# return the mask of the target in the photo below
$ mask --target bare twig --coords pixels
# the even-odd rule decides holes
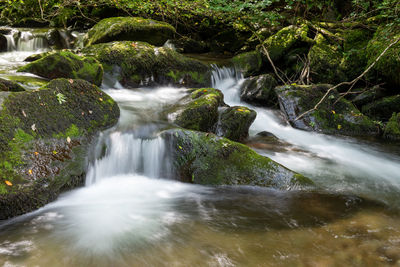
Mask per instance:
[[[337,101],[335,103],[338,101],[351,91],[353,87],[365,74],[369,72],[385,53],[394,45],[400,41],[400,36],[387,46],[375,60],[374,62],[370,64],[368,68],[363,71],[365,72],[362,73],[357,77],[353,80],[349,82],[343,82],[336,85],[328,89],[326,93],[325,94],[315,106],[311,109],[305,112],[298,116],[295,120],[299,120],[300,119],[309,113],[316,110],[323,102],[329,94],[331,92],[337,88],[343,85],[350,85],[350,87],[347,92],[343,95],[341,95]]]

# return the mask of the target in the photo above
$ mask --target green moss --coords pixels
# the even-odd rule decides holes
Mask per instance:
[[[306,24],[302,24],[304,25],[298,26],[292,25],[284,28],[279,31],[275,34],[269,37],[264,43],[264,44],[268,50],[270,56],[273,61],[277,61],[286,53],[291,49],[297,47],[312,44],[314,41],[308,37],[309,28]]]
[[[0,78],[0,91],[5,91],[18,92],[25,91],[25,89],[23,87],[16,83],[15,82],[3,79]]]
[[[104,43],[112,41],[142,41],[159,46],[163,45],[167,40],[172,38],[175,33],[174,27],[167,23],[138,17],[113,17],[104,19],[99,22],[92,28],[88,31],[85,41],[86,46],[99,43]]]
[[[19,68],[18,72],[28,72],[50,79],[60,78],[83,79],[100,86],[102,80],[103,72],[103,68],[95,58],[89,57],[81,57],[69,51],[60,51],[56,53],[52,53],[26,65]]]
[[[370,103],[362,107],[362,112],[367,115],[377,120],[386,121],[392,116],[393,112],[400,112],[400,95],[394,95],[396,96],[385,97],[383,98]]]

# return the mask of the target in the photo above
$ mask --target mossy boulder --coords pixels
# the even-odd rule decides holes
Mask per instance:
[[[109,43],[92,45],[83,49],[82,52],[95,57],[103,64],[105,71],[112,72],[115,67],[120,70],[117,76],[117,80],[123,85],[129,87],[136,87],[140,85],[172,84],[177,85],[182,85],[190,87],[200,87],[209,86],[210,82],[210,68],[205,64],[193,59],[184,56],[169,48],[163,47],[156,47],[144,42],[117,41]]]
[[[175,169],[181,181],[198,184],[209,185],[244,185],[263,186],[284,189],[297,189],[309,186],[313,184],[311,180],[286,168],[270,159],[262,156],[258,154],[245,145],[211,134],[188,130],[178,129],[172,129],[162,133],[162,137],[166,139],[171,149]]]
[[[262,56],[260,52],[258,51],[252,51],[250,52],[242,53],[232,58],[232,61],[237,69],[242,73],[244,77],[247,77],[251,76],[256,75],[260,72],[262,65]]]
[[[17,83],[7,80],[0,78],[0,91],[4,91],[17,92],[25,91],[25,90],[22,86]]]
[[[263,74],[263,75],[247,78],[243,83],[241,87],[241,92],[240,96],[241,100],[251,103],[263,106],[270,107],[277,107],[278,103],[277,97],[274,89],[278,84],[276,80],[273,75],[269,74]]]
[[[398,113],[394,113],[388,122],[385,127],[383,136],[387,139],[396,140],[400,140],[400,112]]]
[[[340,69],[346,74],[348,80],[352,80],[359,76],[367,67],[368,61],[365,51],[367,47],[369,41],[373,36],[373,31],[363,28],[356,28],[354,29],[345,30],[341,35],[344,39],[343,44],[343,57],[342,61],[340,65]]]
[[[376,63],[371,71],[368,75],[371,79],[371,76],[380,82],[384,82],[386,85],[395,89],[400,88],[400,42],[399,42],[390,48],[380,60]],[[368,65],[372,64],[376,59],[386,48],[391,43],[396,39],[400,38],[400,26],[388,26],[386,27],[382,27],[377,30],[372,39],[368,44],[366,51],[366,55],[368,59]]]
[[[342,70],[340,66],[342,62],[343,55],[341,46],[335,42],[331,41],[323,36],[322,34],[318,34],[315,39],[316,41],[315,45],[310,49],[308,56],[310,63],[310,78],[313,83],[331,83],[335,84],[347,80],[346,73]]]
[[[342,97],[339,101],[339,95],[336,91],[332,91],[317,109],[309,113],[297,121],[296,118],[305,112],[312,109],[319,101],[331,86],[320,84],[319,85],[305,86],[293,85],[276,87],[275,90],[278,96],[280,107],[285,114],[290,123],[296,128],[311,131],[316,131],[329,134],[339,134],[355,136],[365,136],[376,135],[379,133],[379,129],[375,123],[368,117],[364,115],[350,102]]]
[[[385,97],[381,99],[377,100],[362,107],[362,112],[367,115],[377,120],[381,120],[386,121],[392,116],[393,112],[400,112],[400,95],[394,95],[396,96]]]
[[[251,125],[254,121],[257,115],[255,111],[243,106],[225,107],[220,113],[219,119],[216,127],[215,132],[218,136],[222,136],[235,141],[242,141],[248,137],[249,133],[249,129]]]
[[[105,43],[113,41],[141,41],[149,43],[153,45],[160,46],[164,44],[169,39],[173,38],[175,31],[174,27],[167,23],[150,19],[146,19],[139,17],[113,17],[104,19],[99,22],[92,28],[88,32],[84,41],[87,46],[100,43]]]
[[[305,24],[299,26],[291,25],[280,30],[276,33],[265,40],[263,44],[266,48],[273,62],[280,60],[283,56],[291,50],[300,47],[309,46],[315,42],[308,36],[310,32],[309,27]]]
[[[83,79],[97,85],[102,85],[103,69],[101,64],[93,57],[81,57],[69,51],[61,51],[56,53],[52,53],[44,56],[39,59],[19,68],[18,72],[29,72],[45,78],[52,79],[60,78]]]
[[[8,92],[0,92],[1,109],[0,114],[0,219],[4,219],[25,213],[34,210],[55,199],[60,192],[83,183],[86,166],[84,160],[87,153],[89,144],[97,132],[112,126],[117,123],[119,115],[118,105],[107,95],[92,84],[83,80],[55,79],[39,90],[12,93]]]
[[[204,88],[196,90],[189,95],[180,100],[178,106],[172,108],[169,112],[169,118],[171,122],[176,124],[181,127],[189,129],[207,132],[211,131],[213,127],[218,121],[218,107],[224,104],[223,95],[218,89],[210,88]]]
[[[171,43],[179,53],[193,53],[197,54],[201,53],[205,53],[209,51],[209,48],[206,42],[202,41],[200,41],[184,36],[178,39],[171,40]]]

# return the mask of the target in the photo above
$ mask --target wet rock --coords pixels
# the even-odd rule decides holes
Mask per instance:
[[[25,62],[32,62],[40,59],[51,54],[57,53],[53,51],[47,51],[49,52],[45,52],[31,55],[24,59]]]
[[[76,38],[72,35],[70,31],[65,29],[52,29],[47,32],[46,37],[49,46],[53,47],[56,49],[68,49],[72,48]]]
[[[0,219],[4,219],[25,213],[36,209],[53,200],[63,191],[83,183],[86,168],[85,159],[88,149],[88,145],[98,131],[108,128],[117,123],[119,115],[118,105],[107,95],[94,85],[84,80],[55,79],[39,90],[14,93],[6,92],[0,92],[0,102],[2,102],[0,113]]]
[[[85,39],[85,44],[87,46],[100,43],[105,43],[113,41],[141,41],[149,43],[153,45],[160,46],[164,44],[168,39],[172,39],[175,33],[174,27],[167,23],[154,20],[137,17],[113,17],[104,19],[97,23],[94,27],[89,30]]]
[[[400,112],[398,113],[394,113],[388,122],[385,127],[383,136],[387,139],[396,140],[400,140]]]
[[[386,97],[373,102],[366,105],[362,107],[362,112],[367,115],[377,120],[381,120],[386,121],[392,116],[393,112],[400,112],[400,95],[396,95],[394,96]]]
[[[59,52],[46,55],[37,60],[19,68],[18,72],[28,72],[50,79],[60,78],[83,79],[97,85],[101,85],[103,74],[103,69],[101,64],[93,57],[81,57],[69,51],[59,51]]]
[[[248,77],[251,76],[256,75],[260,72],[262,65],[262,56],[260,52],[258,51],[250,51],[252,52],[248,52],[237,55],[231,59],[237,69],[241,71],[244,77]]]
[[[277,94],[281,110],[285,113],[288,120],[295,128],[311,131],[317,131],[329,134],[339,134],[357,136],[363,136],[376,135],[379,133],[379,129],[375,123],[368,117],[364,115],[352,104],[347,100],[342,98],[336,103],[339,96],[337,92],[333,91],[318,108],[318,109],[309,113],[297,121],[296,118],[305,112],[313,108],[319,101],[331,86],[321,85],[303,86],[293,86],[295,85],[275,87],[275,90]]]
[[[0,52],[4,52],[7,51],[8,47],[7,42],[7,38],[2,34],[0,34]]]
[[[1,27],[0,30],[0,34],[6,35],[11,34],[12,30],[11,28],[5,28]]]
[[[241,92],[240,96],[241,100],[263,106],[270,107],[278,107],[278,100],[274,89],[278,84],[274,77],[270,74],[265,74],[259,76],[251,77],[245,80],[241,88]]]
[[[377,100],[385,96],[386,92],[384,91],[387,91],[383,88],[379,86],[375,86],[371,88],[366,90],[360,94],[357,95],[351,100],[356,106],[361,107],[369,103]],[[359,90],[355,90],[353,91],[357,91]]]
[[[189,87],[200,87],[209,86],[210,82],[210,68],[206,65],[196,60],[184,56],[169,48],[163,47],[155,47],[147,43],[141,42],[120,41],[102,44],[98,44],[87,47],[82,50],[83,53],[96,57],[103,65],[105,71],[112,72],[115,66],[121,69],[117,80],[123,85],[127,87],[137,87],[140,85],[149,85],[166,84],[183,85]]]
[[[223,94],[218,89],[210,88],[203,88],[194,91],[189,95],[180,100],[178,106],[173,108],[169,112],[169,120],[174,123],[184,128],[206,132],[211,131],[213,126],[218,122],[218,107],[223,105]]]
[[[180,129],[172,129],[162,133],[162,137],[169,142],[176,171],[181,181],[199,184],[210,185],[250,185],[272,187],[282,189],[300,188],[305,186],[309,186],[313,184],[311,180],[284,167],[268,158],[261,156],[246,146],[212,134]]]
[[[219,119],[216,128],[215,132],[218,136],[222,136],[226,138],[230,139],[234,141],[242,141],[248,137],[249,133],[249,129],[251,125],[254,121],[257,115],[255,111],[243,106],[224,107],[220,114]]]
[[[0,77],[0,91],[4,91],[17,92],[25,91],[25,90],[22,86],[17,83],[8,80],[2,79]]]

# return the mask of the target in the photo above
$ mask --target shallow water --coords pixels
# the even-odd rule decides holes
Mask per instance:
[[[249,106],[257,110],[258,116],[251,129],[250,146],[284,165],[309,176],[318,184],[315,192],[279,191],[265,188],[241,186],[210,187],[181,183],[173,180],[168,153],[157,132],[171,126],[163,111],[187,94],[187,90],[170,87],[125,89],[113,81],[111,75],[103,85],[103,90],[114,98],[121,106],[121,118],[115,127],[101,134],[97,145],[90,155],[86,186],[64,194],[56,201],[34,212],[0,223],[0,265],[5,266],[385,266],[400,265],[400,223],[399,204],[400,162],[399,153],[387,150],[385,146],[344,137],[335,137],[296,130],[287,125],[275,111]],[[213,86],[223,90],[227,104],[241,104],[238,93],[243,79],[229,68],[215,71]],[[0,53],[0,62],[4,62],[4,72],[9,73],[23,62],[22,52]],[[261,131],[269,131],[278,137],[282,143],[269,145],[260,141],[254,146],[255,135]]]

